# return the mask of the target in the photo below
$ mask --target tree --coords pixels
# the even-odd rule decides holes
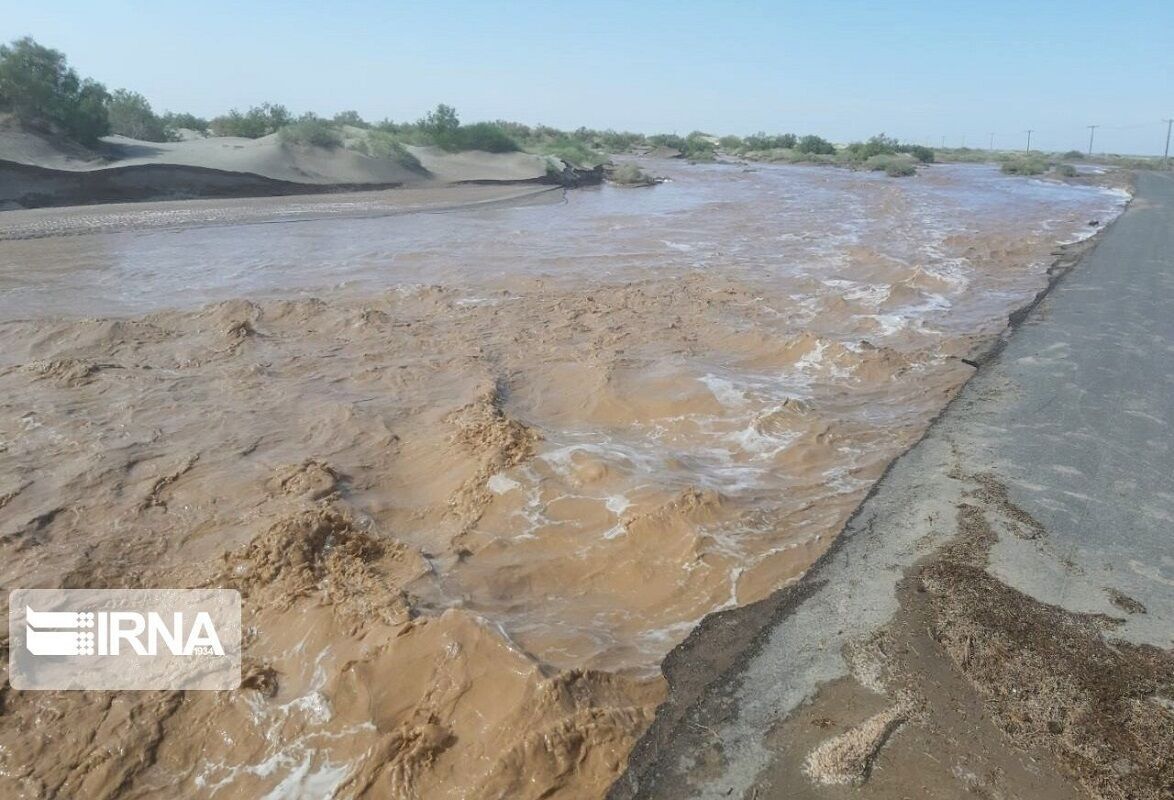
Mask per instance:
[[[332,121],[337,125],[344,125],[363,128],[370,127],[366,121],[354,110],[349,110],[336,113]]]
[[[116,134],[136,139],[155,142],[167,141],[173,138],[163,121],[153,111],[148,101],[142,94],[124,89],[113,91],[108,106],[108,113],[111,131]]]
[[[443,137],[455,133],[460,127],[459,119],[455,108],[442,103],[437,105],[436,110],[428,112],[417,124],[421,129],[435,137]]]
[[[110,131],[106,105],[110,97],[102,84],[89,79],[81,80],[76,72],[68,66],[64,54],[38,44],[29,36],[0,47],[0,107],[10,111],[27,124],[47,126],[84,143],[91,143]]]
[[[233,108],[227,114],[213,119],[210,124],[213,133],[218,136],[236,136],[248,138],[258,138],[271,134],[293,122],[293,117],[284,105],[263,103],[259,106],[252,107],[244,114]]]
[[[819,154],[830,155],[835,154],[836,150],[835,146],[826,140],[816,135],[806,135],[799,139],[795,147],[798,152],[808,154]]]
[[[207,119],[201,118],[189,113],[181,113],[167,112],[160,117],[166,127],[172,129],[178,129],[182,128],[199,132],[207,132],[209,128],[209,123]]]

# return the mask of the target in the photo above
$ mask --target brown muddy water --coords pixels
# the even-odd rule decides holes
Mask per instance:
[[[1042,286],[1054,246],[1086,236],[1121,210],[1123,193],[1005,176],[986,166],[937,166],[904,180],[830,168],[655,165],[673,181],[647,190],[604,187],[567,193],[468,189],[475,206],[439,211],[443,198],[407,210],[394,194],[5,212],[0,219],[0,584],[4,587],[222,586],[243,591],[246,630],[246,686],[234,693],[14,693],[0,694],[0,791],[4,796],[137,797],[599,797],[617,775],[664,692],[658,662],[706,613],[757,600],[798,577],[822,552],[890,460],[914,442],[972,369],[962,362]]]

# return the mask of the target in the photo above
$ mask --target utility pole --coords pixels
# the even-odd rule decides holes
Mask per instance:
[[[1167,133],[1163,163],[1164,167],[1169,167],[1169,153],[1171,137],[1171,128],[1174,123],[1174,119],[1163,120],[1167,123]]]
[[[945,142],[946,138],[943,134],[943,136],[941,136],[940,145],[943,150],[945,147]]]
[[[1095,133],[1095,129],[1101,126],[1097,125],[1089,125],[1090,135],[1088,151],[1088,156],[1091,157],[1093,148],[1093,138]]]
[[[993,146],[995,135],[994,133],[989,133],[989,145],[988,150],[993,151]]]
[[[1027,137],[1026,153],[1030,153],[1031,137],[1032,132],[1033,134],[1033,129],[1029,129],[1026,131]]]

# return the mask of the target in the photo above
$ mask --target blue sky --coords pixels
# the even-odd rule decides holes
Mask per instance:
[[[130,2],[82,0],[0,0],[0,39],[28,34],[65,52],[81,74],[144,93],[156,108],[209,115],[267,100],[326,114],[352,107],[368,118],[414,119],[439,101],[455,105],[465,121],[500,118],[572,128],[582,125],[654,132],[817,132],[841,142],[881,132],[931,144],[986,146],[993,131],[996,147],[1022,146],[1026,128],[1034,128],[1033,145],[1059,150],[1087,147],[1088,124],[1099,124],[1097,151],[1160,153],[1166,136],[1161,119],[1174,115],[1174,1],[966,2],[609,2],[379,2],[375,0]]]

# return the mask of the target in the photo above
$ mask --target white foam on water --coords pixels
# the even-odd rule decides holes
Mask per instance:
[[[737,387],[732,381],[710,373],[699,378],[700,382],[706,386],[722,406],[729,408],[739,408],[745,406],[746,402],[745,392]]]
[[[491,476],[488,480],[486,486],[487,489],[497,495],[505,494],[522,486],[519,482],[499,472]]]

